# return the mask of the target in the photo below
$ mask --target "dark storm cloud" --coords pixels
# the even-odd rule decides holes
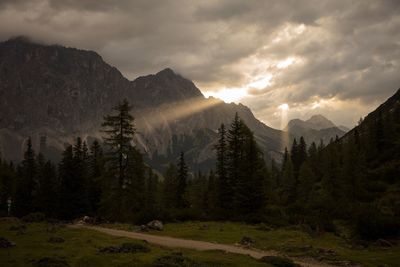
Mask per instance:
[[[251,77],[272,74],[271,84],[265,88],[248,88],[250,94],[257,95],[257,100],[246,100],[258,114],[265,114],[265,105],[276,106],[284,101],[293,106],[308,103],[316,97],[325,99],[336,98],[343,100],[357,99],[366,105],[375,100],[383,100],[400,86],[400,0],[375,1],[369,0],[348,1],[318,0],[254,1],[224,0],[220,1],[148,0],[133,1],[127,0],[114,1],[110,0],[0,0],[0,39],[4,40],[17,35],[25,35],[44,42],[95,50],[109,63],[119,68],[130,80],[139,75],[155,72],[165,67],[170,67],[198,83],[206,90],[217,90],[221,88],[244,88],[252,82]],[[294,63],[286,68],[279,68],[277,64],[290,57],[294,59]]]

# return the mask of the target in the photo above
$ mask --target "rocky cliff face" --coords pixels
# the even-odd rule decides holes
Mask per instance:
[[[95,52],[63,47],[58,45],[41,45],[22,38],[17,38],[0,43],[0,142],[2,154],[12,160],[20,160],[26,139],[31,136],[37,151],[41,149],[52,157],[56,156],[66,143],[72,143],[75,137],[80,136],[86,139],[101,138],[100,127],[104,115],[123,98],[127,98],[134,108],[133,113],[136,118],[136,125],[138,132],[136,142],[156,165],[161,165],[175,157],[181,150],[186,151],[190,162],[202,166],[207,166],[214,154],[212,150],[216,135],[216,130],[222,122],[229,125],[236,111],[254,132],[266,155],[276,155],[281,149],[281,132],[271,128],[258,121],[246,106],[226,103],[212,98],[206,99],[193,83],[170,69],[166,69],[156,74],[137,78],[133,81],[129,81],[115,68],[109,65]]]
[[[338,137],[342,137],[346,132],[338,127],[331,121],[321,115],[314,115],[309,119],[305,121],[298,119],[294,119],[290,121],[285,129],[290,135],[294,137],[299,138],[303,136],[307,144],[311,144],[313,142],[318,143],[322,140],[325,144],[329,143],[330,139]]]

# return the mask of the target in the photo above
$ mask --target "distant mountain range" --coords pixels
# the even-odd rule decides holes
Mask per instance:
[[[137,127],[136,143],[149,158],[149,163],[161,170],[168,161],[174,161],[181,151],[185,151],[189,164],[204,170],[212,165],[214,154],[213,148],[216,137],[216,131],[221,123],[229,125],[236,111],[254,133],[266,157],[279,159],[281,154],[283,132],[269,127],[256,119],[249,108],[241,104],[228,104],[213,98],[205,98],[193,82],[167,68],[155,74],[144,76],[129,82],[116,68],[109,65],[95,52],[63,47],[59,45],[45,45],[32,42],[25,38],[20,37],[0,43],[0,141],[2,156],[12,160],[20,160],[25,147],[25,143],[28,137],[32,138],[35,149],[56,160],[66,143],[72,143],[78,135],[89,142],[101,138],[100,127],[104,115],[110,113],[112,107],[126,97],[132,105]]]
[[[290,135],[296,138],[303,136],[307,144],[311,144],[313,142],[319,143],[322,140],[325,144],[329,142],[332,138],[341,137],[346,133],[349,129],[343,126],[336,126],[333,122],[321,115],[315,115],[305,121],[300,119],[294,119],[290,121],[284,130],[285,131],[289,132]]]

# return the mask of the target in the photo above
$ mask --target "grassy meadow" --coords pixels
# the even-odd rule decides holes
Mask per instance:
[[[180,238],[206,241],[218,243],[231,244],[239,243],[241,239],[245,236],[249,237],[255,241],[254,247],[263,250],[275,250],[281,253],[289,256],[310,257],[327,262],[335,264],[343,264],[346,262],[358,263],[364,266],[376,267],[377,266],[386,266],[391,267],[400,266],[400,246],[398,245],[388,248],[378,246],[372,243],[363,245],[355,244],[346,238],[344,233],[340,236],[330,233],[326,233],[316,236],[303,229],[296,227],[290,227],[273,229],[263,224],[257,225],[253,225],[231,222],[201,222],[189,221],[180,223],[170,223],[166,224],[163,231],[150,231],[149,234],[170,236]],[[139,227],[126,224],[113,224],[104,226],[134,231]]]

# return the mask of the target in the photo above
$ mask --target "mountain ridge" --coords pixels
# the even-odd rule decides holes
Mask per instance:
[[[290,120],[284,130],[296,138],[303,136],[307,144],[311,144],[312,142],[319,143],[321,140],[325,143],[329,143],[330,139],[335,139],[337,135],[337,137],[342,137],[346,132],[341,129],[337,126],[330,120],[320,114],[316,114],[307,119],[308,120],[294,119]]]
[[[31,136],[38,151],[42,142],[46,142],[46,151],[62,150],[66,143],[72,143],[74,138],[79,136],[89,141],[101,138],[100,127],[104,115],[110,113],[113,106],[126,97],[132,105],[138,131],[136,142],[151,159],[158,158],[163,155],[164,159],[153,164],[161,165],[168,161],[174,160],[179,150],[188,150],[188,161],[193,163],[207,165],[213,155],[213,144],[216,134],[215,130],[223,123],[229,125],[236,111],[254,132],[265,155],[279,155],[282,145],[282,132],[268,126],[257,120],[249,108],[240,104],[228,104],[213,98],[205,98],[193,82],[167,68],[157,73],[139,77],[132,81],[125,78],[118,69],[108,64],[96,52],[65,47],[58,45],[44,45],[16,38],[0,43],[0,142],[3,154],[14,160],[21,158],[25,140]],[[196,143],[189,150],[188,142]]]

